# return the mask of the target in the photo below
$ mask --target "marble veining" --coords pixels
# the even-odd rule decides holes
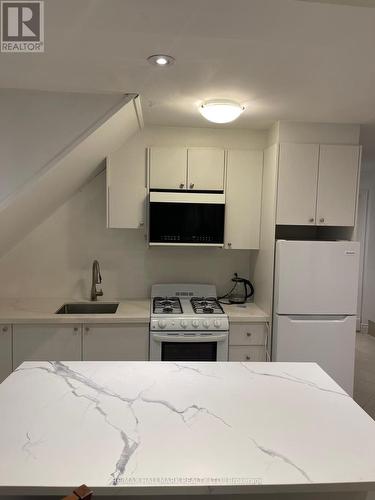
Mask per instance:
[[[219,487],[242,486],[252,490],[271,485],[284,492],[296,485],[309,492],[316,485],[356,485],[356,489],[368,489],[370,482],[375,489],[375,424],[334,381],[313,363],[180,363],[114,362],[51,362],[24,362],[0,387],[1,424],[0,429],[0,494],[25,492],[29,488],[42,487],[51,493],[85,482],[110,494],[119,488],[136,487],[146,494],[152,491],[151,485],[178,488],[204,487],[211,492]]]
[[[266,377],[272,377],[280,379],[305,385],[326,392],[328,392],[340,395],[340,396],[349,397],[349,396],[343,389],[337,390],[329,389],[322,387],[311,381],[298,377],[292,375],[286,372],[283,372],[279,374],[261,372],[254,370],[250,367],[250,363],[241,362],[241,364],[246,370],[254,375]]]

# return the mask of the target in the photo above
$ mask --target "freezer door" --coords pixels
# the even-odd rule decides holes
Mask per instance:
[[[274,319],[272,360],[286,362],[316,362],[347,392],[352,395],[353,391],[356,316],[282,316],[276,315]]]
[[[317,241],[291,241],[279,240],[276,245],[275,288],[275,314],[338,314],[347,315],[356,314],[358,287],[359,257],[359,243],[348,241],[333,242]]]

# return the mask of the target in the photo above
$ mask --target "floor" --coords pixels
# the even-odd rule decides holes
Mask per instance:
[[[354,399],[375,421],[375,337],[365,334],[357,333],[356,346],[356,359],[355,370],[354,393]]]

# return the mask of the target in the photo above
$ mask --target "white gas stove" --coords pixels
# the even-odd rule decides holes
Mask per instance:
[[[217,298],[215,286],[203,284],[158,284],[152,286],[151,301],[150,344],[150,360],[175,361],[228,361],[228,339],[229,323],[228,318]]]

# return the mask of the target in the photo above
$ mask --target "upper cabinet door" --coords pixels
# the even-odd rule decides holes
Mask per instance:
[[[225,226],[225,248],[234,249],[259,249],[261,202],[262,185],[263,155],[262,151],[229,150],[228,155],[226,193]]]
[[[146,177],[145,146],[139,136],[136,136],[123,147],[110,154],[106,160],[107,200],[107,227],[112,228],[120,228],[135,229],[145,227],[146,211]]]
[[[224,150],[218,149],[212,149],[199,148],[195,149],[188,149],[188,182],[187,189],[193,190],[216,191],[222,191],[224,188],[224,167],[225,163],[224,158]]]
[[[149,185],[150,189],[186,189],[187,177],[187,148],[153,147],[149,151]]]
[[[360,150],[359,146],[343,145],[321,145],[320,150],[318,192],[317,215],[317,225],[340,226],[354,226],[356,208]]]
[[[278,187],[277,212],[276,223],[288,225],[316,225],[316,197],[319,157],[319,145],[315,144],[298,144],[286,143],[280,145]]]

